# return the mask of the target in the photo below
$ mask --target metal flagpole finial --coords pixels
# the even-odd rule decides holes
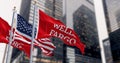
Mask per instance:
[[[16,6],[15,5],[13,10],[15,11],[16,10]]]

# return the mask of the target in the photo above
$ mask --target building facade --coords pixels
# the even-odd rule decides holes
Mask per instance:
[[[120,38],[119,30],[120,32],[119,28],[120,30],[120,6],[119,8],[120,2],[119,4],[120,1],[118,0],[113,1],[109,0],[105,0],[103,1],[104,5],[104,7],[105,11],[104,9],[105,13],[106,21],[109,34],[110,41],[112,53],[112,55],[114,63],[119,63],[120,61],[120,46],[119,48],[120,43],[119,40],[120,40],[119,36]]]
[[[96,19],[95,15],[94,4],[93,0],[78,0],[80,1],[76,0],[65,0],[67,1],[66,4],[66,25],[69,27],[74,29],[75,31],[79,36],[82,42],[85,43],[86,47],[85,51],[85,55],[81,55],[81,54],[78,48],[74,47],[69,47],[68,45],[67,50],[67,57],[69,61],[69,63],[99,63],[103,62],[101,60],[100,50],[99,41],[97,28]]]

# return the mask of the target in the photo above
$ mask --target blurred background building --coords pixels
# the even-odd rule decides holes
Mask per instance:
[[[75,31],[79,36],[82,42],[86,44],[85,55],[81,55],[81,54],[78,48],[74,47],[75,48],[71,47],[67,47],[67,51],[71,50],[72,49],[74,50],[72,51],[69,53],[68,51],[67,53],[67,58],[69,59],[70,63],[73,63],[75,60],[75,63],[101,63],[100,50],[98,36],[96,22],[95,12],[94,8],[94,4],[93,0],[78,0],[80,1],[74,0],[65,0],[67,1],[66,4],[66,20],[67,20],[66,22],[67,26],[74,29]],[[73,57],[69,54],[72,54],[73,54],[74,53],[74,54]],[[73,53],[71,53],[71,52],[73,52]]]
[[[104,9],[106,18],[106,21],[108,29],[110,41],[112,53],[112,55],[114,63],[120,63],[120,5],[119,7],[120,3],[119,4],[120,1],[118,0],[103,0],[104,5]]]

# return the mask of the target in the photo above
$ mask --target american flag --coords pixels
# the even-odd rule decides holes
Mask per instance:
[[[17,25],[16,29],[22,33],[30,37],[32,36],[32,25],[27,22],[23,17],[18,14],[17,17]],[[35,32],[34,37],[36,34],[37,29],[35,27]]]
[[[14,39],[13,43],[14,41],[16,46],[16,42],[21,42],[25,43],[21,45],[23,46],[20,45],[19,47],[16,48],[22,47],[21,48],[25,45],[28,44],[26,45],[30,45],[31,44],[32,30],[32,25],[27,22],[23,17],[18,14],[17,15],[17,24],[14,34]],[[35,40],[34,38],[34,45],[40,47],[40,48],[45,55],[50,56],[54,53],[52,51],[54,50],[55,46],[54,46],[49,38],[40,38],[39,40]],[[34,36],[38,35],[36,34],[37,30],[37,29],[36,27],[35,29],[34,33],[35,32]],[[26,47],[29,48],[24,50],[26,50],[30,49],[30,47]]]

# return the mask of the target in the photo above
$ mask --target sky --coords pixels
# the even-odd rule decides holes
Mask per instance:
[[[12,17],[14,5],[16,8],[18,14],[20,10],[20,8],[21,0],[0,0],[0,17],[1,17],[5,20],[6,20],[10,25],[12,21]],[[0,63],[2,63],[3,58],[2,60],[4,54],[5,53],[3,53],[5,48],[5,44],[1,44],[0,42]]]
[[[12,12],[15,5],[16,7],[17,13],[19,13],[20,9],[21,0],[0,0],[0,10],[1,8],[0,13],[0,17],[2,17],[4,19],[10,24],[12,19]]]

